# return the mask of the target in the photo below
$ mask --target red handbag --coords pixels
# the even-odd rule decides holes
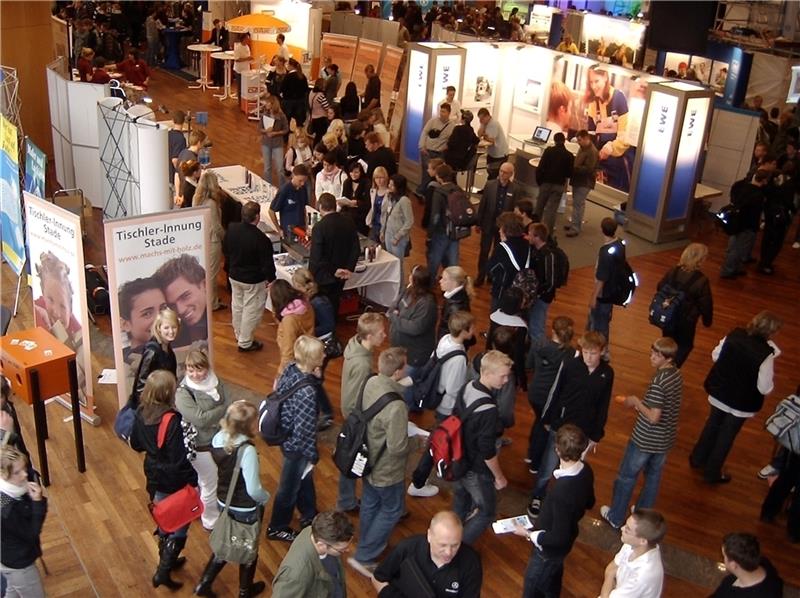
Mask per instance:
[[[159,528],[167,533],[171,533],[201,517],[204,507],[197,488],[188,484],[183,488],[171,494],[157,503],[151,506],[151,513]],[[163,445],[166,436],[168,425],[175,413],[169,412],[163,416],[159,426],[156,446],[160,449]]]

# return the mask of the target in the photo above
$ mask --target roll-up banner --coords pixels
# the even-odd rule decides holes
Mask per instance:
[[[24,191],[27,244],[31,262],[31,283],[35,325],[47,330],[57,339],[76,353],[76,361],[81,409],[90,421],[94,421],[93,384],[88,313],[81,225],[79,216],[45,200]]]
[[[25,247],[21,204],[20,199],[17,128],[0,114],[0,205],[1,209],[0,224],[0,237],[2,241],[2,254],[14,271],[17,276],[21,275],[25,261]]]
[[[211,303],[210,281],[206,275],[209,262],[210,212],[208,208],[189,208],[104,222],[115,360],[120,408],[127,401],[145,344],[152,336],[152,325],[160,309],[168,305],[177,312],[180,322],[178,337],[172,344],[178,363],[178,378],[182,377],[186,355],[193,349],[206,350],[212,360],[210,319]]]
[[[30,137],[26,137],[25,141],[26,157],[26,161],[24,183],[24,190],[37,197],[44,198],[45,194],[46,171],[47,159],[46,154],[31,141]]]

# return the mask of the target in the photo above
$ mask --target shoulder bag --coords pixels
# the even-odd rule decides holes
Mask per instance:
[[[224,508],[210,536],[210,546],[216,558],[228,562],[243,564],[250,564],[258,557],[259,539],[261,522],[259,517],[252,523],[245,523],[238,521],[231,516],[229,508],[238,479],[241,468],[242,449],[245,444],[238,446],[236,463],[229,486]]]

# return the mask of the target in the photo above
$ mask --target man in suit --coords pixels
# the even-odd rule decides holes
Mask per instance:
[[[221,47],[223,52],[228,50],[229,42],[229,35],[223,21],[219,19],[213,19],[213,28],[211,33],[211,37],[208,43]],[[214,85],[221,86],[224,81],[224,76],[225,60],[216,60],[213,61],[213,75]],[[201,58],[205,59],[205,55]]]
[[[328,297],[334,309],[334,313],[338,314],[340,296],[346,280],[353,274],[360,252],[360,247],[357,229],[354,220],[346,214],[337,212],[336,198],[331,193],[322,193],[318,199],[319,210],[322,218],[314,227],[312,234],[309,267],[318,285],[320,293]]]
[[[510,162],[505,162],[500,166],[498,178],[487,182],[484,188],[478,210],[478,223],[477,228],[481,234],[480,249],[478,263],[478,274],[475,282],[475,286],[483,286],[486,276],[486,267],[490,251],[494,247],[499,243],[499,233],[497,225],[497,217],[504,212],[511,212],[519,200],[523,199],[524,189],[513,179],[515,172],[514,165]]]

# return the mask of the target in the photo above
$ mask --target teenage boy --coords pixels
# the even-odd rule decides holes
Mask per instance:
[[[595,282],[589,305],[590,309],[586,329],[600,333],[605,337],[606,342],[610,342],[610,324],[614,304],[607,299],[611,289],[606,288],[607,284],[614,279],[616,269],[621,267],[625,260],[625,245],[623,241],[616,237],[617,223],[613,218],[608,217],[601,220],[601,230],[604,238],[603,244],[599,249],[595,272]]]
[[[451,237],[447,207],[448,198],[451,193],[459,189],[456,183],[456,174],[451,167],[446,164],[441,164],[436,171],[436,180],[440,186],[433,191],[427,231],[428,242],[427,263],[430,275],[437,278],[439,266],[444,263],[444,267],[459,265],[459,240]]]
[[[600,512],[603,519],[616,529],[620,528],[625,517],[639,474],[644,472],[644,483],[635,509],[653,508],[657,497],[662,470],[668,454],[675,442],[683,385],[681,371],[674,365],[674,358],[677,352],[677,345],[672,338],[659,338],[653,343],[650,353],[650,363],[656,370],[642,400],[633,395],[625,398],[624,405],[637,411],[637,418],[614,484],[611,506],[602,506]]]
[[[605,340],[601,334],[594,332],[586,332],[579,341],[580,352],[574,357],[564,361],[561,373],[557,377],[554,391],[543,410],[543,422],[549,429],[548,443],[543,457],[528,513],[532,517],[537,517],[551,476],[558,465],[558,453],[552,449],[556,445],[557,431],[566,424],[576,424],[588,439],[587,452],[594,449],[603,437],[614,378],[614,372],[610,365],[601,359],[605,346]]]
[[[723,563],[729,575],[725,577],[710,598],[759,597],[783,596],[783,581],[774,567],[767,558],[762,557],[758,540],[755,536],[745,533],[729,533],[723,538],[722,549]]]
[[[386,336],[384,315],[374,312],[367,312],[359,316],[356,333],[349,341],[344,352],[341,379],[341,408],[343,419],[347,419],[354,408],[361,388],[373,370],[372,363],[374,350],[383,344]],[[340,474],[338,496],[336,507],[337,511],[354,512],[358,510],[359,506],[356,496],[356,480]]]
[[[528,317],[528,333],[532,342],[542,341],[545,337],[546,321],[549,308],[555,297],[555,257],[549,246],[549,230],[544,223],[532,223],[529,229],[529,240],[532,247],[531,266],[536,274],[539,284],[537,288],[537,299],[531,306]]]
[[[444,420],[447,416],[451,415],[458,396],[467,378],[467,355],[464,343],[468,340],[474,338],[474,328],[475,318],[471,313],[464,311],[456,311],[448,321],[449,333],[440,339],[434,354],[440,359],[452,351],[463,351],[463,355],[457,355],[444,362],[440,370],[437,392],[442,394],[442,400],[436,411],[436,418],[437,422]],[[440,489],[436,486],[426,482],[433,467],[433,462],[430,452],[426,450],[423,454],[412,476],[412,481],[408,488],[408,494],[417,497],[428,497],[436,495]]]
[[[666,524],[662,514],[651,509],[637,509],[628,518],[621,530],[621,540],[623,545],[606,568],[600,598],[660,598],[662,593],[664,572],[659,545],[666,532]]]
[[[497,437],[500,426],[497,407],[493,394],[500,390],[508,380],[513,362],[507,355],[496,350],[490,350],[482,356],[480,367],[480,378],[467,384],[463,391],[463,404],[457,405],[457,412],[462,416],[462,434],[467,471],[454,485],[453,509],[464,523],[463,541],[472,545],[496,518],[497,491],[507,486],[507,480],[502,472],[497,453]],[[465,418],[466,410],[471,408],[472,412]],[[483,403],[473,408],[474,404],[479,401]]]
[[[556,480],[542,505],[541,512],[535,523],[533,532],[518,525],[514,533],[528,539],[534,546],[525,572],[523,597],[543,596],[554,597],[560,596],[564,562],[578,535],[579,523],[586,511],[594,506],[595,498],[593,487],[594,479],[591,467],[582,461],[581,456],[588,448],[588,439],[578,426],[566,424],[560,427],[556,436],[555,449],[560,465],[555,474]]]

